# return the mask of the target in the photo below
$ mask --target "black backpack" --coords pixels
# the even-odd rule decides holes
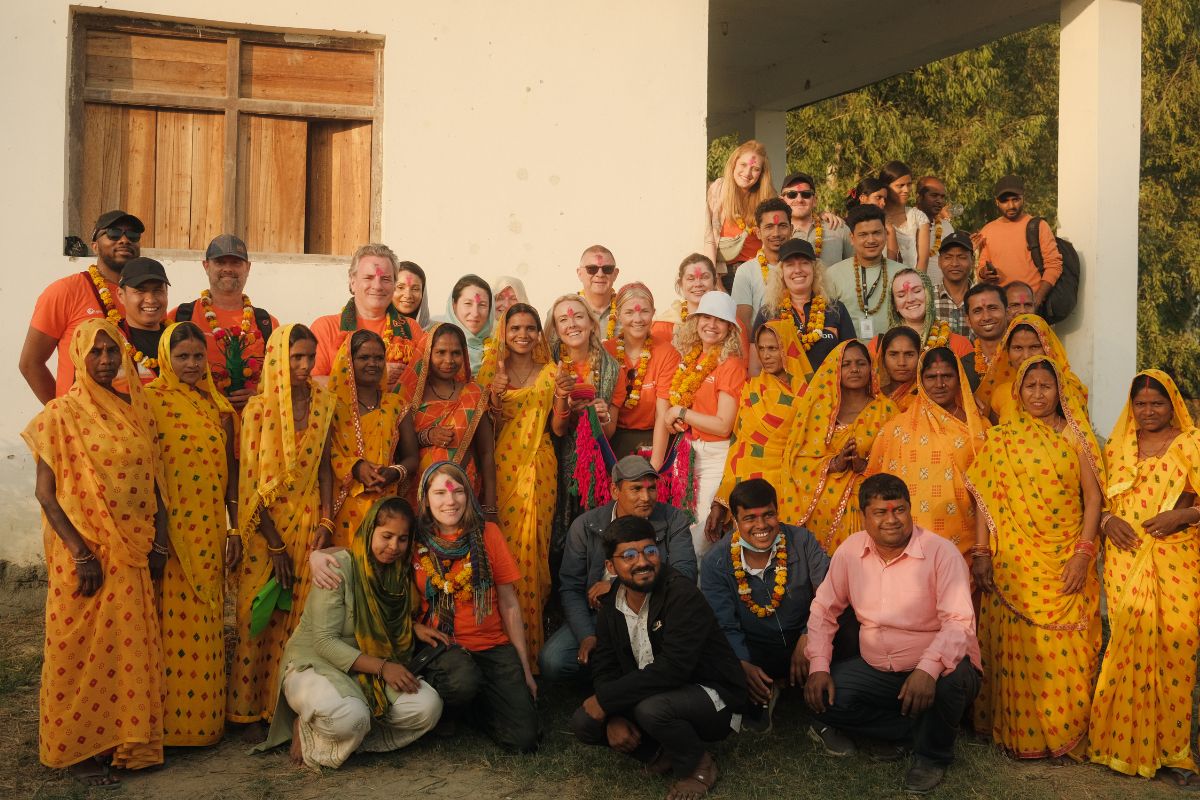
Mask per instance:
[[[1062,258],[1062,273],[1047,295],[1038,313],[1049,323],[1054,324],[1062,321],[1070,315],[1076,306],[1081,272],[1081,266],[1078,253],[1070,242],[1055,236],[1056,243]],[[1044,261],[1040,246],[1040,226],[1042,218],[1034,216],[1028,222],[1026,232],[1027,246],[1034,264],[1041,275],[1044,271]]]
[[[270,338],[273,328],[270,316],[266,310],[254,306],[253,312],[256,324],[261,334],[264,343]],[[180,322],[190,321],[193,317],[195,302],[187,302],[179,305],[176,312],[175,321]]]

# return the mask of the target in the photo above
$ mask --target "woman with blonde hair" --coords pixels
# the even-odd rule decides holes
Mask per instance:
[[[652,332],[656,338],[661,337],[667,342],[673,337],[676,326],[687,319],[689,314],[694,313],[703,295],[710,291],[723,289],[716,267],[710,258],[700,253],[691,253],[683,259],[678,268],[675,283],[677,299],[664,309],[658,309]]]
[[[916,332],[920,341],[919,353],[934,347],[947,346],[960,358],[974,352],[974,347],[966,337],[953,332],[949,321],[937,319],[934,301],[934,291],[928,275],[911,268],[906,268],[899,271],[893,276],[889,293],[888,316],[890,327],[905,326]],[[871,355],[878,356],[881,352],[880,336],[870,342]]]
[[[659,384],[651,464],[660,471],[668,460],[669,451],[673,452],[673,459],[664,477],[666,495],[658,498],[687,512],[694,521],[690,531],[698,559],[717,541],[706,534],[706,523],[714,497],[721,483],[742,388],[747,376],[734,300],[723,292],[713,291],[703,297],[695,313],[677,327],[673,344],[681,360],[669,381]]]
[[[654,299],[648,287],[641,283],[630,283],[621,288],[615,299],[619,326],[617,335],[603,342],[607,352],[616,359],[619,368],[618,379],[613,397],[613,404],[617,409],[617,427],[612,439],[612,449],[616,459],[651,448],[657,404],[657,385],[670,379],[680,358],[668,338],[652,333],[652,322],[655,310]]]
[[[707,196],[705,238],[705,254],[714,262],[728,292],[738,265],[754,258],[762,244],[756,232],[754,213],[759,204],[776,196],[765,146],[755,140],[750,140],[738,146],[727,158],[722,175],[710,185]]]

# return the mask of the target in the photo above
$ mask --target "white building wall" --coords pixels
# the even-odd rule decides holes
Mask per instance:
[[[540,310],[557,295],[578,289],[574,268],[584,247],[599,242],[613,249],[624,280],[646,281],[663,304],[673,298],[673,273],[683,256],[699,247],[706,150],[707,3],[702,0],[607,0],[603,3],[459,0],[449,3],[373,2],[130,0],[121,10],[227,22],[385,34],[382,239],[402,256],[427,270],[432,311],[440,313],[453,281],[465,273],[520,276]],[[6,172],[0,214],[8,223],[5,281],[0,282],[0,364],[8,377],[0,404],[0,558],[24,564],[40,557],[41,542],[31,460],[18,434],[39,407],[16,368],[34,300],[43,286],[90,263],[61,256],[64,212],[69,5],[55,2],[5,3],[9,24],[0,57],[8,115],[0,137]],[[344,264],[275,263],[256,257],[247,292],[282,320],[306,322],[339,309],[346,299]],[[196,297],[203,284],[199,263],[168,261],[172,305]]]

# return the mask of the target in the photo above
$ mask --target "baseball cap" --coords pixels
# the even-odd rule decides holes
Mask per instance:
[[[781,191],[794,184],[799,183],[807,183],[812,189],[816,190],[816,184],[812,177],[806,173],[800,172],[792,172],[784,180],[781,187]]]
[[[226,256],[234,256],[243,260],[249,261],[247,247],[244,241],[232,234],[221,234],[214,238],[210,243],[206,251],[205,260],[210,260]]]
[[[649,476],[657,477],[658,473],[646,458],[638,455],[628,455],[617,461],[611,471],[611,479],[613,483],[636,480]]]
[[[93,230],[93,239],[102,230],[110,227],[119,222],[124,221],[130,223],[135,230],[140,233],[145,231],[144,223],[134,215],[120,209],[116,209],[102,213],[97,220]]]
[[[731,296],[721,291],[709,291],[702,296],[695,313],[715,317],[733,324],[737,324],[736,309],[736,304]]]
[[[969,234],[964,231],[957,230],[944,237],[939,248],[939,252],[944,251],[949,247],[955,246],[960,247],[971,253],[975,250]]]
[[[1024,182],[1020,177],[1013,175],[1006,175],[999,179],[995,185],[993,193],[994,198],[998,198],[1005,194],[1015,194],[1020,196],[1024,196]]]
[[[797,238],[791,238],[779,248],[779,263],[781,263],[790,257],[794,257],[798,256],[810,260],[815,261],[817,257],[813,245],[806,240]]]
[[[129,260],[123,267],[118,284],[122,287],[139,287],[148,281],[159,281],[169,286],[170,282],[167,277],[165,269],[161,263],[156,260],[146,257],[140,257]]]

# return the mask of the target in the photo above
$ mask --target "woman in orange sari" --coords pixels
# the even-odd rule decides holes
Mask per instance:
[[[497,320],[495,364],[484,363],[481,375],[490,375],[491,404],[499,421],[495,451],[499,527],[522,574],[515,585],[525,629],[531,667],[536,671],[538,654],[544,642],[543,613],[551,591],[549,548],[556,500],[558,464],[551,439],[551,413],[555,399],[557,366],[553,363],[537,311],[525,303],[515,303]]]
[[[226,717],[237,724],[271,720],[278,696],[278,672],[284,647],[300,621],[310,582],[308,551],[329,546],[333,531],[332,511],[333,487],[329,435],[335,403],[334,395],[311,379],[317,345],[314,334],[304,325],[286,325],[276,329],[268,341],[260,393],[248,401],[242,421],[239,480],[239,522],[244,551],[236,606],[239,640],[232,665]]]
[[[856,496],[872,445],[883,424],[897,412],[895,404],[882,394],[866,346],[855,339],[839,344],[825,359],[806,389],[787,440],[783,463],[783,489],[780,493],[780,520],[789,524],[808,527],[830,555],[851,533],[862,529],[861,513]]]
[[[1074,392],[1078,394],[1086,408],[1088,389],[1071,370],[1065,347],[1042,317],[1032,314],[1022,314],[1012,318],[1000,342],[997,355],[975,393],[975,397],[992,422],[1003,422],[1008,414],[1014,412],[1018,406],[1012,386],[1017,370],[1026,359],[1038,355],[1050,356],[1062,369],[1064,382]]]
[[[900,325],[890,329],[879,337],[871,341],[870,345],[878,345],[872,352],[876,374],[883,394],[891,399],[901,411],[908,409],[917,396],[917,366],[921,351],[921,341],[919,336],[911,327]]]
[[[497,515],[493,427],[487,412],[488,395],[471,377],[465,333],[454,324],[435,322],[425,335],[423,355],[407,370],[401,380],[400,392],[411,400],[412,420],[420,453],[419,467],[422,473],[434,462],[451,461],[465,470],[489,521],[495,521]],[[409,502],[416,503],[416,485],[409,489]]]
[[[1191,747],[1192,714],[1198,640],[1196,626],[1200,613],[1200,510],[1194,506],[1200,486],[1200,436],[1173,380],[1160,370],[1147,370],[1135,376],[1128,401],[1104,450],[1109,476],[1107,490],[1108,510],[1101,518],[1101,530],[1105,535],[1104,576],[1111,633],[1093,699],[1089,747],[1089,759],[1126,775],[1157,776],[1193,790],[1199,782]]]
[[[909,407],[884,424],[872,447],[865,476],[886,472],[903,479],[910,490],[912,515],[915,523],[955,543],[965,555],[974,544],[976,527],[975,503],[966,486],[965,474],[984,441],[987,424],[980,414],[972,397],[966,375],[958,358],[949,348],[942,346],[925,351],[920,358],[918,369],[917,396]]]
[[[975,726],[1016,758],[1084,758],[1090,706],[1101,641],[1098,585],[1093,564],[1103,499],[1104,478],[1100,452],[1080,397],[1062,377],[1062,368],[1048,356],[1035,356],[1022,364],[1012,385],[1015,411],[992,430],[967,473],[968,486],[977,503],[976,543],[971,550],[974,584],[983,591],[978,626],[984,677],[975,706]]]
[[[386,368],[385,349],[381,336],[369,330],[358,330],[341,345],[333,363],[329,388],[337,400],[331,430],[331,461],[335,482],[333,546],[348,547],[371,506],[384,495],[401,493],[418,466],[418,449],[412,422],[399,394],[385,391]]]
[[[159,434],[157,444],[166,482],[161,486],[168,514],[170,551],[161,588],[159,611],[163,645],[165,746],[202,746],[218,743],[225,732],[226,654],[224,634],[224,586],[226,569],[234,570],[241,556],[241,541],[237,534],[237,464],[234,452],[237,419],[231,404],[213,383],[207,362],[207,342],[200,328],[188,321],[166,327],[158,346],[159,376],[145,388]]]
[[[88,319],[72,333],[70,355],[77,380],[64,396],[50,401],[21,434],[37,461],[36,496],[44,512],[43,530],[49,585],[46,600],[44,651],[39,694],[39,756],[45,766],[66,770],[86,786],[110,787],[118,782],[108,768],[139,769],[163,762],[163,725],[161,645],[152,581],[161,578],[169,550],[166,509],[156,496],[163,472],[155,449],[156,427],[141,382],[131,381],[128,395],[118,395],[111,386],[119,371],[136,374],[119,329],[103,319]]]

